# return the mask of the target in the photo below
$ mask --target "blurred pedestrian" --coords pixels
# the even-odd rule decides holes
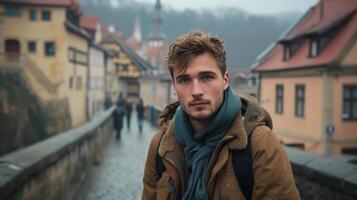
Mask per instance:
[[[130,102],[129,97],[126,102],[126,108],[127,124],[127,128],[130,129],[131,119],[132,107],[131,100]]]
[[[118,99],[116,110],[115,108],[114,115],[114,127],[116,130],[116,138],[118,141],[121,137],[121,131],[123,127],[123,119],[126,112],[124,102],[119,100]]]
[[[112,102],[110,97],[106,97],[105,102],[105,109],[107,109],[111,107],[112,106]]]
[[[136,106],[137,116],[137,121],[140,134],[141,133],[142,133],[143,126],[144,114],[144,107],[142,98],[140,98]]]

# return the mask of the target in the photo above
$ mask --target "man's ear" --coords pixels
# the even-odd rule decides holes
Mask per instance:
[[[229,84],[229,75],[228,71],[226,71],[223,76],[224,86],[224,90],[226,90],[228,88]]]

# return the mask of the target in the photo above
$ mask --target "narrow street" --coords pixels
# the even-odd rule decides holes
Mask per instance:
[[[93,165],[90,170],[88,175],[82,187],[74,199],[78,200],[114,200],[118,199],[129,200],[134,200],[141,199],[142,184],[142,180],[147,152],[151,139],[157,129],[149,124],[149,122],[145,121],[142,135],[139,133],[137,125],[136,112],[132,113],[131,129],[129,130],[126,125],[126,120],[122,133],[121,140],[116,141],[114,132],[106,150],[104,150],[101,164],[97,166]]]

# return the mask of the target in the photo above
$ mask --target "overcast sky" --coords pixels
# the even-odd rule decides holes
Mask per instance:
[[[225,7],[235,7],[243,10],[249,13],[254,14],[273,14],[289,12],[299,12],[303,13],[307,11],[310,7],[316,4],[319,0],[161,0],[161,3],[167,8],[171,7],[177,10],[183,10],[188,8],[196,10],[200,10],[204,8],[212,9],[220,6]],[[157,1],[155,0],[134,0],[137,2],[145,2],[153,4]]]

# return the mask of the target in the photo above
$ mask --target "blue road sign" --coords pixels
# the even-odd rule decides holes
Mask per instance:
[[[335,129],[334,125],[330,124],[329,123],[326,127],[326,132],[328,135],[332,135],[335,131]]]

